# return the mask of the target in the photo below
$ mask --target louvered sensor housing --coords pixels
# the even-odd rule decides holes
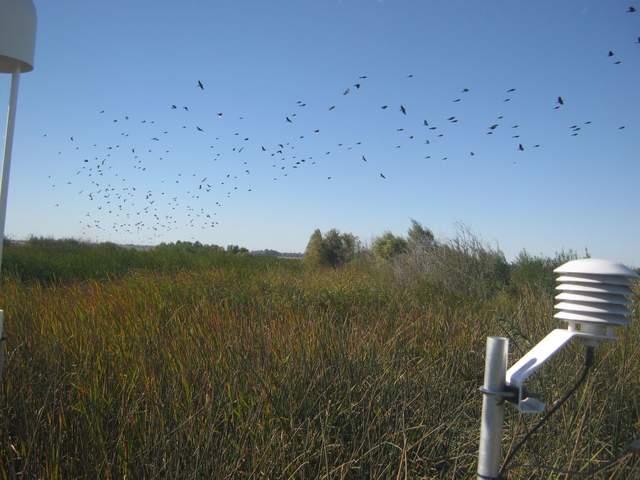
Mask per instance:
[[[560,293],[555,297],[557,301],[555,308],[557,312],[554,317],[568,324],[568,330],[582,333],[583,340],[587,341],[587,336],[593,336],[593,342],[615,338],[613,333],[615,327],[628,325],[630,313],[629,308],[630,302],[629,298],[632,294],[631,283],[640,276],[636,273],[623,265],[604,260],[588,258],[570,261],[555,269],[558,284],[556,290]]]

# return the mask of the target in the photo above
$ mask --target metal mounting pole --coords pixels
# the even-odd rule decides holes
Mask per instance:
[[[4,159],[2,170],[2,177],[0,195],[0,273],[1,271],[3,250],[7,203],[10,173],[11,158],[15,125],[17,102],[20,74],[20,66],[17,65],[12,73],[9,106],[5,140]],[[3,328],[4,312],[0,309],[0,379],[2,379],[4,355],[4,340],[5,340]]]
[[[5,142],[4,157],[0,195],[0,240],[0,270],[2,261],[7,204],[10,170],[16,114],[20,74],[20,67],[16,66],[15,70],[12,72],[10,96]]]
[[[484,373],[483,398],[477,476],[478,480],[497,479],[499,472],[500,455],[504,410],[507,363],[508,363],[508,339],[503,337],[487,337],[486,349],[485,369]]]

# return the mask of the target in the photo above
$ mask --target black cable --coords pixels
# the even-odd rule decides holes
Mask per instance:
[[[593,364],[594,358],[594,346],[587,346],[585,353],[585,361],[580,376],[576,382],[547,412],[524,436],[510,451],[503,462],[498,478],[503,478],[504,473],[508,470],[511,461],[522,447],[537,430],[544,425],[551,416],[573,395],[586,379],[589,372]]]

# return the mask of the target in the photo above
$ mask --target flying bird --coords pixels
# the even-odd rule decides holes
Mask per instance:
[[[388,105],[384,105],[380,107],[380,108],[384,110],[388,108]]]
[[[386,176],[382,173],[379,174],[382,179],[386,179]]]
[[[400,110],[405,116],[406,114],[406,107],[405,109],[404,105],[400,105]]]
[[[633,6],[629,6],[627,12],[628,13],[634,13],[636,12],[636,8]]]
[[[288,123],[292,123],[291,119],[290,119],[287,115],[286,120]]]
[[[560,105],[564,105],[564,101],[562,97],[558,95],[557,102]]]
[[[329,111],[331,111],[335,109],[335,105],[333,105],[329,107]]]
[[[518,149],[520,151],[524,151],[524,148],[522,144],[519,144]]]
[[[614,52],[610,50],[608,52],[608,57],[610,57],[614,56]]]

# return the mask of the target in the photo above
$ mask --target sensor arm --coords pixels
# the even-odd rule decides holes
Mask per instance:
[[[541,368],[544,363],[564,347],[576,337],[585,337],[594,338],[593,334],[586,334],[578,331],[565,329],[555,329],[550,333],[510,368],[506,371],[506,385],[517,391],[517,407],[520,412],[525,413],[540,413],[544,411],[545,405],[543,402],[535,398],[527,396],[524,390],[524,384],[528,378]]]

